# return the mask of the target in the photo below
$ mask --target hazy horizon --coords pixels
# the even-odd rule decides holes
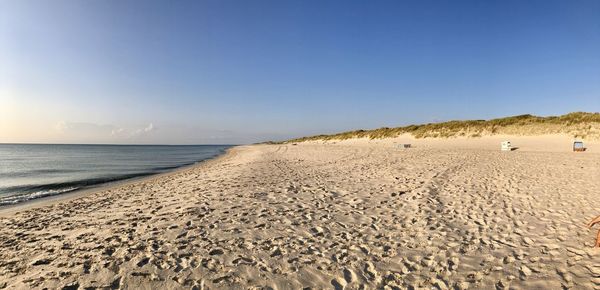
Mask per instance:
[[[236,145],[253,144],[250,142],[245,142],[224,144],[214,143],[210,144],[204,143],[187,143],[183,144],[179,143],[125,143],[127,142],[114,143],[107,142],[91,143],[79,142],[65,143],[30,142],[0,142],[0,145],[21,145],[19,144],[28,145],[101,145],[124,146],[135,146],[139,145],[156,146],[197,146],[201,145],[205,146],[218,145]],[[327,135],[352,131],[357,130],[368,130],[384,128],[385,127],[375,127],[373,128],[354,128],[354,130],[344,131],[321,132],[317,134],[302,136],[297,136],[278,140],[276,139],[262,140],[254,143],[264,143],[270,141],[284,141],[298,138],[299,137],[310,137],[320,135]],[[462,121],[485,120],[483,119],[455,119],[451,120],[437,120],[430,123],[440,123],[448,121]],[[397,126],[387,127],[388,128],[400,127],[410,125],[423,125],[427,123],[419,123],[417,124],[405,124]],[[536,115],[539,117],[560,116],[558,115],[548,115],[542,116]],[[598,114],[599,112],[585,112],[590,113]],[[506,117],[515,117],[513,116],[503,116]],[[572,114],[577,112],[568,112]],[[561,114],[559,115],[564,115],[569,113]],[[484,119],[488,121],[492,119]]]
[[[523,114],[546,116],[579,111],[600,112],[600,1],[384,1],[373,3],[353,1],[298,2],[286,1],[33,1],[0,1],[0,143],[127,144],[240,144],[354,130],[462,119],[487,119]]]

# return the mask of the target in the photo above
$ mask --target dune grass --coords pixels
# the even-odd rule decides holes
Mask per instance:
[[[477,137],[502,134],[513,135],[523,135],[568,134],[579,138],[600,139],[600,113],[575,112],[564,115],[543,117],[528,114],[488,120],[459,120],[391,128],[386,127],[372,130],[357,130],[328,135],[321,135],[292,139],[280,143],[288,143],[319,140],[342,140],[354,138],[364,138],[375,139],[392,138],[404,134],[410,134],[416,138],[428,138]]]

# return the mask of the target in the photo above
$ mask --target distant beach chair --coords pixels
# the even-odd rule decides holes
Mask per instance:
[[[501,151],[512,151],[513,149],[512,145],[510,141],[504,141],[502,142],[501,143]]]
[[[587,148],[585,147],[582,141],[574,141],[573,146],[573,151],[576,152],[582,152],[586,151]]]

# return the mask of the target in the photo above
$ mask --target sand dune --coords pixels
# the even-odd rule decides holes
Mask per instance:
[[[522,151],[500,152],[495,139],[425,141],[407,150],[394,148],[397,139],[378,142],[349,141],[333,144],[309,143],[236,147],[225,156],[184,171],[6,215],[0,218],[0,288],[129,289],[547,289],[600,289],[600,250],[592,248],[596,232],[586,228],[585,223],[600,213],[600,155],[593,150],[582,154],[570,152],[566,149],[548,150],[544,142],[521,140]]]

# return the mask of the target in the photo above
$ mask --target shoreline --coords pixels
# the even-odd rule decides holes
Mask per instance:
[[[156,179],[162,178],[185,172],[203,166],[207,163],[211,162],[215,162],[231,154],[233,149],[243,145],[234,145],[224,150],[222,154],[196,162],[192,164],[181,166],[165,172],[153,174],[145,176],[137,177],[106,183],[91,187],[92,188],[79,189],[69,192],[29,200],[11,205],[4,206],[0,206],[0,217],[5,217],[24,211],[38,208],[62,202],[65,202],[77,199],[105,191],[118,189],[125,186],[138,183],[150,182]]]
[[[574,139],[569,136],[560,134],[523,136],[513,135],[496,135],[477,137],[426,138],[416,138],[409,134],[404,134],[394,138],[373,139],[363,138],[354,138],[342,140],[315,140],[299,142],[295,144],[302,146],[321,144],[331,146],[358,146],[395,147],[399,144],[408,143],[413,145],[413,150],[419,148],[424,149],[475,150],[498,151],[500,140],[513,140],[518,149],[514,152],[570,152],[569,141]],[[245,146],[269,145],[267,144],[253,144],[249,145],[234,145],[221,154],[189,165],[185,165],[166,172],[111,182],[89,188],[79,189],[70,192],[29,200],[12,205],[0,206],[0,217],[35,208],[76,199],[103,191],[117,189],[131,184],[147,182],[190,170],[209,162],[217,160],[231,154],[232,149]],[[588,150],[583,153],[574,154],[600,154],[600,141],[591,140],[585,143]],[[543,144],[544,139],[553,140],[561,139],[562,146]],[[283,143],[279,144],[271,144],[271,146],[283,146],[292,145],[292,143]],[[526,146],[519,146],[521,144]]]
[[[416,138],[409,134],[404,134],[394,138],[373,139],[363,138],[354,138],[342,140],[313,140],[294,143],[300,146],[315,145],[340,146],[354,146],[397,147],[398,144],[409,143],[413,145],[413,150],[419,148],[424,149],[475,150],[498,151],[500,140],[513,140],[518,149],[514,152],[556,152],[572,152],[568,144],[575,138],[559,134],[523,136],[513,135],[496,135],[477,137],[426,138]],[[155,179],[166,177],[189,170],[220,159],[232,154],[232,150],[239,147],[269,145],[269,144],[234,145],[226,149],[224,153],[189,165],[185,165],[166,172],[106,183],[90,188],[74,190],[75,191],[30,200],[12,205],[0,206],[0,217],[27,210],[76,199],[103,191],[117,189],[131,184],[149,182]],[[578,155],[583,154],[600,154],[600,141],[590,140],[585,143],[588,150],[583,153],[573,153]],[[547,140],[560,140],[562,145],[550,144],[543,144]],[[296,146],[291,143],[270,144],[272,146]]]

